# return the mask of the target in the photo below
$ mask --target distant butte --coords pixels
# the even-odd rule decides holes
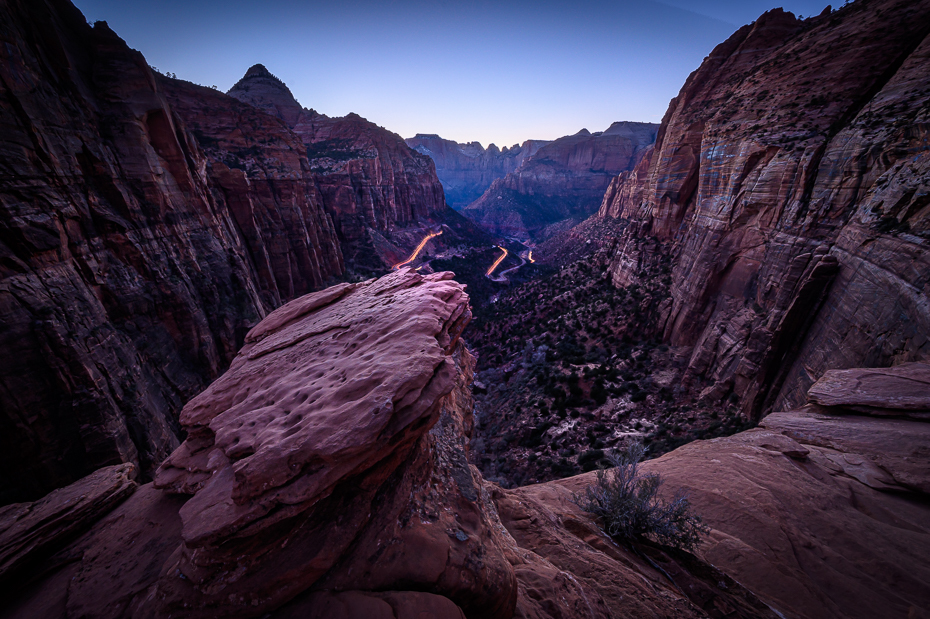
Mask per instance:
[[[4,0],[0,10],[0,619],[253,619],[555,619],[633,617],[700,619],[861,619],[926,616],[930,609],[930,25],[930,0],[860,0],[805,20],[774,8],[715,48],[672,100],[661,125],[619,121],[605,130],[499,149],[422,134],[406,141],[356,114],[334,118],[300,106],[284,82],[256,63],[227,94],[157,73],[102,21],[92,25],[66,0]],[[662,545],[661,523],[642,534],[621,535],[580,507],[578,494],[602,483],[613,451],[640,442],[649,450],[641,470],[704,520],[707,535],[692,553]]]

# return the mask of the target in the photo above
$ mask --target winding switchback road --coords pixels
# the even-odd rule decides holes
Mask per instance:
[[[495,281],[501,281],[497,278],[491,277],[494,271],[507,256],[509,253],[507,249],[498,245],[498,249],[502,249],[503,253],[500,257],[499,256],[496,260],[486,272],[486,276]]]
[[[527,257],[523,256],[528,252],[522,252],[517,256],[521,261],[521,263],[501,272],[498,277],[495,281],[507,281],[507,276],[511,273],[517,270],[523,266],[527,263]]]
[[[415,249],[408,259],[402,262],[395,264],[392,268],[392,270],[396,270],[414,261],[430,239],[431,239],[442,234],[442,229],[437,232],[430,232],[420,243]]]
[[[533,251],[529,250],[521,252],[517,255],[521,263],[503,271],[495,277],[492,275],[494,271],[509,253],[505,248],[498,246],[504,253],[492,265],[486,273],[487,277],[496,282],[507,282],[507,275],[524,266],[527,262],[534,263],[535,261],[532,256]]]

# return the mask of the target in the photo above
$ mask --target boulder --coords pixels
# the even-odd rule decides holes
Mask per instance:
[[[808,393],[809,400],[814,403],[839,410],[847,409],[866,414],[930,417],[930,364],[914,362],[886,368],[857,368],[845,370],[829,370],[812,386]]]
[[[36,502],[12,504],[0,508],[0,586],[8,586],[13,578],[25,576],[25,572],[85,531],[132,494],[138,486],[134,480],[137,473],[136,467],[130,463],[101,468],[90,475],[68,486],[56,490]]]

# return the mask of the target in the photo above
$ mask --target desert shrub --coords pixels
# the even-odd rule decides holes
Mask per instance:
[[[614,468],[597,471],[597,481],[582,492],[573,494],[573,501],[583,510],[593,516],[607,534],[619,541],[626,542],[648,540],[664,545],[689,551],[694,550],[701,542],[701,536],[709,530],[699,517],[691,512],[691,507],[686,495],[680,490],[669,503],[661,501],[657,495],[662,482],[657,474],[640,474],[638,467],[645,450],[641,443],[632,443],[623,452],[607,455]]]

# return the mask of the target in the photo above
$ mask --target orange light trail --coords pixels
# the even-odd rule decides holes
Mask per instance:
[[[534,263],[535,261],[532,257],[532,251],[529,251],[528,255],[527,257],[530,263]]]
[[[396,270],[414,261],[430,239],[431,239],[442,234],[442,229],[439,232],[431,233],[426,236],[420,243],[408,259],[402,262],[395,264],[392,268],[392,270]]]
[[[502,247],[498,246],[498,249],[502,249],[503,253],[491,266],[486,273],[486,276],[490,277],[493,272],[508,255],[508,250]]]

